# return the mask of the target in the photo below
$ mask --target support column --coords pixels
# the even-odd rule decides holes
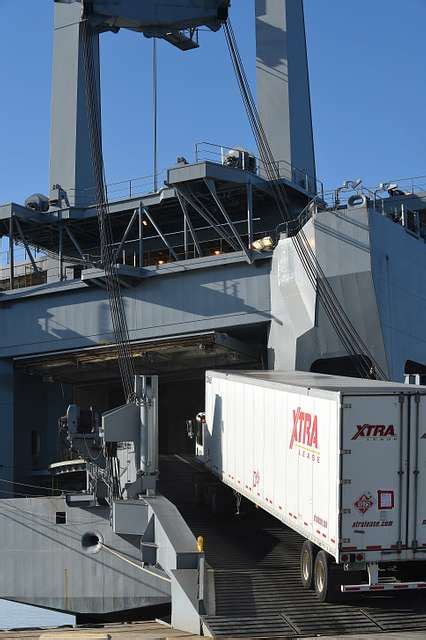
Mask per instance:
[[[138,266],[143,269],[144,265],[143,241],[144,238],[143,219],[143,207],[140,203],[138,210]]]
[[[14,253],[14,239],[13,235],[14,227],[14,217],[12,213],[9,222],[9,239],[8,237],[9,245],[9,286],[10,290],[14,290],[14,268],[15,264]]]
[[[96,199],[95,183],[93,174],[86,103],[85,77],[82,35],[80,25],[82,5],[79,1],[67,4],[55,2],[55,24],[52,87],[52,113],[50,167],[50,196],[55,199],[58,192],[53,187],[58,184],[66,192],[71,205],[84,207],[94,203]],[[98,110],[99,122],[101,117],[100,102],[99,35],[95,34],[92,39],[94,65],[98,72],[97,82],[98,94]]]
[[[64,278],[63,261],[63,224],[62,219],[61,219],[58,226],[59,236],[59,248],[58,257],[59,255],[58,264],[58,272],[59,280],[62,282]]]
[[[252,249],[253,237],[253,189],[251,181],[247,183],[247,236],[248,234],[247,245],[249,251],[253,250]]]
[[[14,475],[14,372],[12,360],[8,360],[0,359],[0,478],[13,481]],[[0,482],[0,490],[5,491],[9,491],[10,487],[5,484]],[[5,493],[0,493],[0,498],[12,497]]]
[[[307,52],[303,4],[303,0],[256,0],[256,5],[257,99],[261,120],[276,161],[281,161],[280,168],[281,177],[288,179],[302,187],[306,185],[306,174],[310,177],[310,191],[316,176]]]

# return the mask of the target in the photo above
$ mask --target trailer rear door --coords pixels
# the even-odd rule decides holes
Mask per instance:
[[[409,398],[403,395],[392,395],[345,396],[342,403],[341,498],[341,552],[395,550],[407,544],[407,500],[409,428]]]
[[[408,540],[408,546],[418,554],[418,559],[426,559],[426,444],[426,396],[415,392],[410,399],[410,417],[411,427],[410,450],[409,495]]]

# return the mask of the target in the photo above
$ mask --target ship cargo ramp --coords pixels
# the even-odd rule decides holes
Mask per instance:
[[[209,567],[208,578],[212,593],[207,609],[215,613],[203,616],[206,632],[218,637],[302,637],[426,630],[426,597],[421,591],[395,595],[384,593],[344,597],[339,604],[320,604],[314,592],[303,590],[299,576],[299,555],[303,538],[260,509],[244,509],[239,517],[232,513],[220,518],[206,506],[197,504],[194,493],[194,483],[203,473],[206,484],[213,486],[218,481],[190,456],[163,456],[161,460],[161,492],[174,502],[196,536],[204,536],[207,563]]]

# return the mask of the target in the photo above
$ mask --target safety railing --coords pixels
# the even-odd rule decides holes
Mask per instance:
[[[420,213],[409,209],[404,203],[400,203],[395,207],[391,206],[392,198],[384,198],[370,189],[361,186],[356,190],[345,190],[339,189],[315,196],[295,219],[281,223],[275,230],[275,237],[282,233],[290,237],[296,235],[311,218],[322,212],[335,213],[341,217],[351,209],[364,206],[377,212],[403,227],[407,233],[420,239],[426,240],[426,228],[422,221]]]
[[[426,176],[417,176],[419,177],[403,178],[395,179],[386,181],[386,184],[392,185],[396,185],[396,188],[401,191],[405,195],[414,195],[423,193],[426,193]]]
[[[37,271],[34,270],[33,266],[30,262],[26,262],[15,264],[11,273],[10,265],[0,267],[0,292],[14,289],[18,289],[30,287],[46,283],[48,275],[48,267],[45,260],[40,259],[36,261],[37,267]]]
[[[144,266],[161,266],[168,263],[200,257],[196,245],[187,232],[187,241],[183,240],[186,233],[183,229],[166,233],[162,237],[156,233],[143,238],[143,265],[140,264],[139,251],[139,238],[133,239],[111,245],[115,251],[119,250],[117,257],[117,263],[135,267]],[[201,250],[202,257],[219,256],[234,251],[226,240],[220,237],[202,239],[200,235],[211,230],[209,226],[195,228],[198,246]],[[238,231],[241,239],[248,247],[247,219],[232,221]],[[99,248],[95,247],[87,252],[88,260],[93,264],[100,263]],[[253,234],[253,241],[271,235],[273,229],[257,229]],[[173,248],[174,256],[164,242],[164,237],[167,241],[168,245]],[[228,224],[224,223],[217,226],[222,229],[226,229]],[[255,217],[252,222],[259,223],[261,218]],[[159,243],[163,244],[162,248],[157,247]]]
[[[108,200],[112,202],[146,195],[155,192],[155,184],[162,186],[167,176],[167,170],[161,170],[156,176],[156,181],[153,175],[131,178],[119,181],[111,182],[106,185]],[[77,189],[68,189],[66,193],[68,197],[69,203],[64,202],[64,206],[78,206],[82,207],[92,205],[96,198],[96,194],[93,188]]]
[[[226,166],[234,166],[236,152],[240,152],[240,168],[244,170],[250,170],[261,176],[268,173],[268,167],[257,156],[242,148],[230,147],[207,142],[200,142],[195,145],[195,162],[209,161]],[[279,175],[280,178],[297,185],[305,190],[308,194],[323,194],[324,190],[324,186],[322,182],[310,175],[305,171],[293,166],[286,161],[282,160],[275,161],[274,174]],[[251,159],[255,160],[254,164]]]
[[[111,200],[126,198],[130,198],[154,192],[154,175],[134,178],[124,181],[109,183],[107,186],[107,190],[108,198]],[[167,176],[167,170],[161,170],[156,177],[156,182],[160,185],[162,185]]]
[[[15,243],[13,252],[14,254],[14,263],[24,263],[28,261],[29,257],[24,247]],[[11,261],[10,257],[10,253],[9,249],[4,249],[4,248],[0,250],[0,272],[2,267],[6,267]]]
[[[156,176],[152,175],[131,178],[124,180],[107,183],[107,191],[108,199],[112,202],[142,196],[155,192],[155,185],[163,186],[167,176],[167,169],[162,169]],[[280,178],[299,186],[311,195],[318,194],[324,195],[324,186],[322,182],[300,169],[283,160],[276,160],[274,172],[278,174]],[[232,166],[229,160],[229,154],[235,150],[242,151],[241,149],[205,142],[195,144],[195,162],[208,161],[218,164]],[[97,199],[93,188],[65,190],[68,200],[64,200],[64,206],[90,206]],[[261,176],[267,174],[267,168],[261,160],[253,154],[245,152],[242,156],[242,170],[253,170],[252,166],[243,166],[248,156],[255,159],[255,173]]]

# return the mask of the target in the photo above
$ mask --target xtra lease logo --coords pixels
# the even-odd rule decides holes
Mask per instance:
[[[318,417],[308,412],[303,412],[300,406],[295,410],[293,410],[293,427],[289,449],[299,448],[299,456],[310,459],[314,462],[320,462],[318,435]]]
[[[363,425],[357,425],[357,431],[352,438],[352,440],[356,440],[360,438],[365,438],[369,440],[382,440],[386,439],[389,440],[393,439],[397,440],[396,431],[394,425],[377,425],[365,424]]]

